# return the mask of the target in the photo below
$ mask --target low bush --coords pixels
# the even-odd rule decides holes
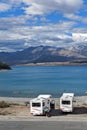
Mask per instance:
[[[6,101],[1,101],[0,104],[0,108],[3,108],[10,107],[10,104],[5,102]]]

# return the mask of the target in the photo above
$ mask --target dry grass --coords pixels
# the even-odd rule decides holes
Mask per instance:
[[[8,107],[0,108],[0,115],[5,115],[18,116],[29,116],[30,115],[29,108],[28,107],[24,105],[14,104],[10,104],[10,106]]]
[[[0,115],[10,115],[11,113],[7,111],[0,111]]]

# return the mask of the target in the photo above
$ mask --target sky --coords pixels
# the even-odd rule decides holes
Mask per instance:
[[[77,46],[80,45],[87,44],[87,0],[0,0],[0,52],[11,52],[18,51],[22,50],[31,46],[39,46],[41,45],[46,46],[65,47]]]

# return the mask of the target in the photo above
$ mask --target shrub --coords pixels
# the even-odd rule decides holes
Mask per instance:
[[[6,101],[1,101],[0,104],[0,108],[3,108],[10,107],[10,104],[5,102]]]

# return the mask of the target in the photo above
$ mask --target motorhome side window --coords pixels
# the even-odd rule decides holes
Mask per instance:
[[[39,103],[32,103],[32,107],[40,107],[42,105]]]
[[[62,104],[66,104],[69,105],[70,103],[70,101],[66,101],[62,100]]]

